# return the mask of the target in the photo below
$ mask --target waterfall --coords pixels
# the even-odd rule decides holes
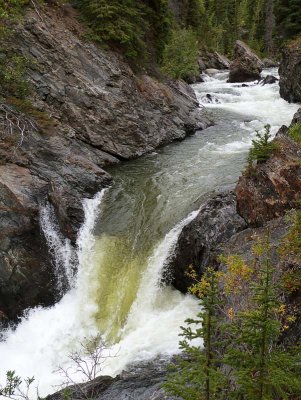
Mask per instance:
[[[61,295],[67,290],[71,288],[74,283],[74,276],[76,268],[75,254],[69,239],[65,238],[62,234],[58,223],[56,217],[54,209],[50,203],[46,203],[40,210],[40,226],[47,242],[48,248],[53,260],[56,282],[56,288]]]
[[[77,245],[78,272],[76,276],[71,274],[68,260],[72,260],[70,245],[62,236],[58,228],[51,206],[47,205],[41,211],[41,226],[53,255],[58,275],[69,276],[71,288],[56,305],[48,308],[37,307],[28,311],[15,330],[10,329],[4,332],[4,341],[0,343],[0,384],[4,384],[5,375],[7,370],[15,370],[17,374],[23,378],[34,376],[41,396],[54,391],[56,386],[61,383],[61,377],[52,372],[59,366],[68,363],[68,354],[79,346],[85,338],[96,334],[97,330],[93,316],[97,308],[96,304],[88,303],[86,295],[89,284],[88,276],[90,270],[93,266],[93,245],[94,241],[93,232],[94,224],[101,211],[101,206],[105,193],[104,189],[92,199],[84,200],[83,207],[85,216],[84,223],[78,234]],[[36,397],[35,389],[33,391],[32,398]]]

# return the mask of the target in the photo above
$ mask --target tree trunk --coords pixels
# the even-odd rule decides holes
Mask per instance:
[[[266,4],[265,27],[265,33],[264,38],[265,44],[265,48],[269,56],[273,55],[274,53],[274,48],[273,33],[275,26],[274,4],[274,0],[266,0]]]

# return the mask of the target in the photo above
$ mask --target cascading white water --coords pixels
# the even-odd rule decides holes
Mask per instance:
[[[196,215],[190,212],[202,202],[202,195],[223,185],[232,184],[236,181],[245,162],[247,152],[256,128],[260,129],[269,122],[274,133],[281,124],[288,124],[297,108],[280,99],[277,85],[241,87],[236,84],[227,84],[227,73],[221,73],[194,88],[201,102],[206,92],[216,96],[219,102],[207,105],[217,124],[181,143],[171,145],[156,153],[116,168],[114,173],[115,185],[106,192],[102,192],[93,199],[84,201],[85,221],[79,233],[77,245],[78,272],[75,280],[70,273],[71,288],[59,303],[47,309],[37,308],[28,312],[15,331],[8,331],[4,342],[0,343],[0,383],[8,369],[16,370],[17,374],[23,377],[35,375],[41,396],[54,391],[53,385],[61,383],[61,377],[52,371],[60,365],[67,367],[69,363],[68,354],[77,349],[85,338],[98,334],[100,328],[104,336],[111,337],[113,358],[108,358],[103,373],[115,375],[129,363],[154,357],[160,354],[167,355],[177,352],[179,327],[187,317],[191,317],[197,313],[199,307],[197,301],[189,295],[185,296],[171,288],[160,285],[161,274],[165,261],[172,249],[183,226]],[[50,209],[45,208],[41,213],[42,227],[58,266],[68,272],[67,260],[70,254],[64,238],[59,234]],[[94,236],[92,231],[98,218]]]
[[[96,219],[101,211],[101,203],[106,190],[104,190],[90,200],[85,199],[83,205],[85,216],[85,221],[79,233],[77,242],[79,265],[78,278],[72,285],[71,290],[62,298],[60,302],[49,308],[37,308],[30,310],[20,323],[15,331],[9,329],[5,334],[5,340],[0,345],[0,383],[4,384],[5,373],[9,370],[15,370],[17,374],[23,378],[34,376],[40,395],[44,395],[55,390],[54,387],[61,382],[61,377],[53,372],[58,366],[68,362],[68,353],[77,348],[85,338],[98,333],[93,318],[97,305],[87,301],[87,295],[89,288],[89,281],[87,277],[93,266],[93,247],[94,241],[93,230]],[[59,254],[58,261],[64,252],[65,242],[60,240],[60,236],[53,220],[49,220],[52,214],[42,209],[42,227],[46,236],[52,245],[51,249]],[[33,389],[32,394],[33,399],[36,395]],[[63,249],[58,249],[61,243]]]
[[[194,211],[186,218],[169,231],[161,242],[155,249],[153,253],[148,260],[147,267],[143,275],[137,294],[136,299],[133,304],[126,323],[121,332],[121,338],[119,342],[113,346],[113,352],[119,355],[113,359],[109,359],[105,366],[104,372],[108,374],[115,375],[121,371],[127,364],[153,358],[159,355],[168,355],[175,354],[178,350],[180,326],[183,325],[185,319],[190,316],[195,316],[199,311],[198,301],[190,295],[185,296],[169,287],[163,286],[160,283],[165,263],[169,256],[172,252],[178,237],[183,227],[196,217],[198,212]]]
[[[45,237],[49,250],[49,251],[53,258],[57,289],[61,295],[65,290],[71,288],[74,282],[75,264],[75,257],[73,249],[69,239],[65,238],[61,233],[60,230],[53,207],[49,202],[40,209],[40,223],[41,229]],[[68,287],[65,287],[65,282]]]

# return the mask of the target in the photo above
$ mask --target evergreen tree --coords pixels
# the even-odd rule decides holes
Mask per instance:
[[[220,303],[218,283],[220,274],[209,268],[200,281],[191,287],[190,291],[202,300],[201,304],[202,310],[197,316],[197,319],[189,319],[186,321],[190,326],[186,327],[181,327],[184,339],[180,343],[180,348],[184,351],[184,355],[178,359],[173,368],[173,372],[169,376],[168,381],[165,385],[165,389],[172,394],[179,396],[185,400],[212,400],[223,399],[223,392],[226,386],[225,378],[220,368],[220,360],[218,352],[219,342],[216,340],[219,329],[220,320],[218,316]],[[191,328],[191,325],[196,325],[195,329]],[[193,341],[198,341],[194,345]]]
[[[258,281],[252,287],[254,309],[238,314],[227,328],[230,334],[229,345],[223,361],[231,368],[231,379],[235,387],[229,398],[233,399],[254,400],[265,400],[288,399],[290,395],[301,395],[301,355],[300,348],[285,350],[280,347],[279,341],[282,330],[281,322],[277,316],[277,311],[282,308],[274,284],[274,270],[271,265],[267,246],[263,246],[261,264]]]
[[[277,23],[278,28],[276,34],[282,39],[287,39],[294,38],[301,34],[301,0],[276,0],[275,11]]]

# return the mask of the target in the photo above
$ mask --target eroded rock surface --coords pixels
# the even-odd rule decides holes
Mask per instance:
[[[230,67],[229,82],[233,83],[236,82],[245,82],[252,81],[260,79],[260,75],[264,66],[263,62],[259,58],[246,44],[238,40],[235,45],[234,52],[234,61],[231,62]]]

